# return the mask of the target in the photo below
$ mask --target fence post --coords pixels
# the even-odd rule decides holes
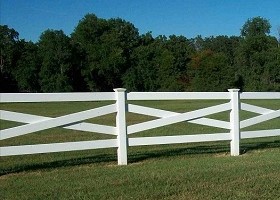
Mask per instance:
[[[118,88],[114,89],[116,96],[116,104],[117,110],[116,121],[116,125],[118,136],[117,135],[118,145],[118,165],[127,165],[127,152],[128,142],[127,135],[126,116],[126,89],[122,88]]]
[[[230,92],[231,98],[231,106],[230,119],[230,123],[231,133],[230,131],[231,136],[231,140],[230,144],[231,154],[233,156],[238,156],[240,153],[240,122],[239,118],[240,104],[240,98],[239,89],[229,89],[228,91]]]

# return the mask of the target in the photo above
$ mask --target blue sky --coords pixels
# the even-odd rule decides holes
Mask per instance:
[[[240,29],[247,19],[258,16],[264,17],[269,20],[272,26],[271,31],[271,35],[276,36],[278,27],[280,27],[280,0],[0,0],[1,18],[0,17],[1,25],[5,24],[19,32],[21,39],[31,40],[37,42],[42,32],[48,29],[63,30],[68,36],[72,33],[80,20],[88,13],[95,13],[97,17],[106,19],[119,17],[134,24],[141,34],[151,31],[153,36],[164,35],[168,36],[173,34],[178,35],[183,35],[188,38],[192,38],[198,35],[205,37],[221,35],[240,35]]]

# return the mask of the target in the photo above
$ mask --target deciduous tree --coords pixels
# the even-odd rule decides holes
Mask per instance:
[[[83,65],[83,75],[90,91],[111,91],[113,88],[122,86],[122,76],[130,66],[130,58],[133,48],[137,45],[139,36],[138,31],[132,24],[121,19],[113,19],[107,20],[98,18],[92,14],[88,14],[81,20],[72,35],[73,40],[84,48],[86,52],[86,61]]]
[[[39,72],[41,89],[44,92],[56,92],[73,91],[73,86],[71,82],[71,79],[69,75],[72,67],[71,62],[71,51],[70,38],[65,35],[63,31],[51,30],[46,30],[41,36],[38,44],[39,46],[39,55],[42,62],[40,73]]]

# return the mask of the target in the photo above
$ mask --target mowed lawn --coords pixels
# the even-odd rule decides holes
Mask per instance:
[[[237,157],[230,157],[229,141],[185,144],[129,147],[128,152],[128,166],[117,166],[117,148],[31,155],[1,157],[0,170],[0,199],[280,199],[280,137],[271,137],[246,140],[241,140],[241,155]],[[1,141],[1,146],[77,141],[115,138],[114,136],[76,131],[58,128],[47,130]],[[77,103],[69,102],[65,103],[31,103],[1,104],[1,109],[52,117],[63,115],[109,104],[114,102],[82,102]],[[218,133],[229,132],[227,130],[198,125],[183,122],[131,135],[131,137],[210,133]],[[227,101],[137,101],[130,103],[179,112],[185,112],[221,103]],[[280,119],[278,118],[248,128],[245,130],[280,129]],[[273,109],[280,109],[280,100],[245,101],[255,105]],[[115,114],[112,114],[86,121],[100,124],[115,125]],[[153,119],[152,117],[128,113],[127,117],[128,125]],[[209,117],[229,121],[229,111],[209,116]],[[1,129],[18,125],[18,123],[1,120]],[[257,115],[253,113],[242,112],[241,120]]]

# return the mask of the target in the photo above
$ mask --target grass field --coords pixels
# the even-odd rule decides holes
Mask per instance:
[[[129,147],[128,157],[129,166],[117,166],[116,148],[106,149],[20,156],[1,157],[0,176],[0,199],[280,199],[280,137],[274,137],[245,140],[241,140],[241,156],[235,157],[229,156],[229,141],[171,145]],[[112,136],[81,132],[57,128],[49,130],[0,141],[1,146],[88,140],[115,138]],[[31,103],[1,104],[1,109],[54,117],[108,104],[113,102],[92,102],[72,103]],[[182,122],[180,123],[135,134],[131,137],[188,134],[225,132],[226,130]],[[149,106],[179,112],[184,112],[224,102],[222,101],[138,101],[133,104]],[[245,130],[280,129],[280,118],[246,128]],[[268,100],[266,101],[245,101],[248,103],[273,109],[280,109],[280,100]],[[115,113],[86,121],[108,125],[115,125]],[[150,120],[154,118],[129,113],[127,117],[129,124]],[[228,112],[208,116],[211,118],[229,120]],[[18,123],[1,120],[1,129],[18,125]],[[256,115],[255,114],[243,111],[240,118],[245,119]]]

